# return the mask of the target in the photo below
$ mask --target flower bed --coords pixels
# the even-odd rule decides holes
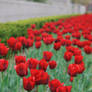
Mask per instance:
[[[40,29],[36,29],[36,25],[32,24],[30,28],[27,29],[27,38],[24,36],[16,37],[10,37],[7,41],[8,47],[4,45],[6,44],[0,43],[0,72],[2,73],[1,80],[2,78],[1,83],[0,88],[1,86],[1,92],[3,92],[7,90],[11,92],[14,90],[16,92],[26,91],[31,92],[29,91],[38,92],[91,92],[92,90],[91,89],[92,85],[90,81],[91,79],[92,56],[92,18],[91,20],[92,15],[90,14],[86,14],[88,15],[83,15],[72,17],[65,19],[59,19],[58,21],[54,22],[46,22]],[[14,52],[13,58],[12,62],[7,60],[6,57],[9,52]],[[24,53],[24,55],[16,54],[18,52],[22,50]],[[14,61],[15,58],[15,63]]]

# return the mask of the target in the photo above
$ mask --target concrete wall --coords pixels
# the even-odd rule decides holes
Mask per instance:
[[[65,14],[71,14],[74,9],[74,13],[78,13],[78,9],[76,8],[77,6],[78,8],[78,5],[74,6],[75,8],[74,7],[72,11],[72,4],[70,3],[59,3],[55,4],[57,3],[47,4],[38,3],[28,2],[23,1],[19,0],[21,1],[9,0],[0,0],[0,22],[14,21],[17,20],[26,19],[36,17],[47,16],[51,16]],[[85,8],[84,6],[80,6],[81,10],[81,13],[84,13],[85,12]]]

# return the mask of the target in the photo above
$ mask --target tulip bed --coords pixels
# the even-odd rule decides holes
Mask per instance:
[[[30,28],[27,29],[27,37],[23,36],[17,37],[10,37],[7,41],[8,46],[7,47],[4,43],[0,43],[0,92],[92,92],[92,14],[86,14],[84,15],[76,16],[65,19],[59,19],[58,21],[54,22],[46,22],[40,29],[36,29],[36,25],[32,24]],[[10,59],[8,61],[8,54],[11,55]],[[12,55],[8,53],[11,53],[12,51]]]

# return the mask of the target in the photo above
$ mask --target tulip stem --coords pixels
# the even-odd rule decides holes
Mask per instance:
[[[3,80],[3,71],[2,73],[2,82]]]
[[[68,62],[66,62],[66,63],[65,73],[63,74],[66,74],[68,69]]]
[[[37,85],[36,90],[35,92],[38,92],[38,87]]]
[[[18,92],[18,75],[17,77],[17,92]]]
[[[24,89],[22,87],[22,92],[24,92]]]
[[[44,92],[47,92],[47,87],[48,86],[44,85],[43,86],[44,90],[43,88]]]
[[[1,87],[2,91],[3,92],[3,71],[1,75],[1,76],[2,88]]]
[[[23,85],[21,85],[23,79],[21,77],[20,82],[20,89],[22,89],[22,92],[24,92],[24,88]]]

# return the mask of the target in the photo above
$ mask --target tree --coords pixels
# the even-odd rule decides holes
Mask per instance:
[[[48,0],[26,0],[29,1],[40,2],[46,2]]]
[[[73,3],[85,5],[87,5],[92,1],[90,0],[71,0],[72,2]]]
[[[88,4],[92,1],[90,0],[71,0],[71,2],[75,4],[79,4],[86,6],[88,6]],[[80,13],[80,5],[79,5],[78,10]],[[86,11],[87,13],[87,10]]]

